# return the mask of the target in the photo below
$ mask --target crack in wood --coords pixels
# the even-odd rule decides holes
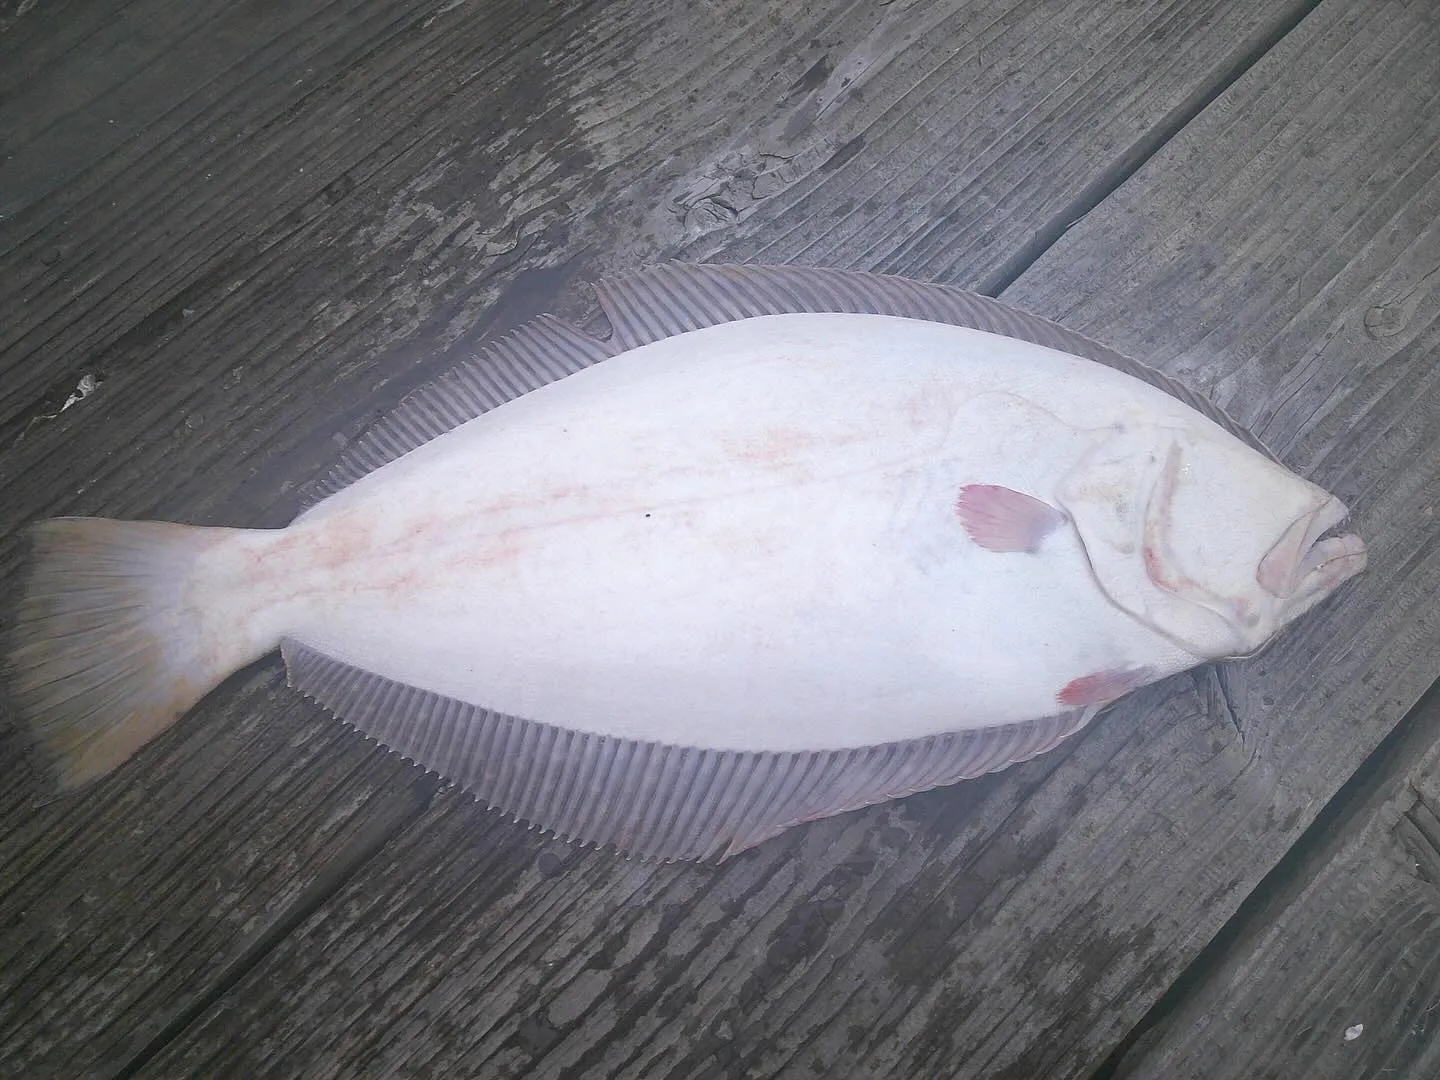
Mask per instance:
[[[537,1074],[581,1076],[625,1070],[680,1076],[714,1066],[706,1039],[721,1047],[721,1070],[864,1071],[875,1075],[974,1074],[1081,1076],[1117,1044],[1138,1036],[1175,1041],[1187,1008],[1239,958],[1324,852],[1333,852],[1345,814],[1324,816],[1296,842],[1304,821],[1332,795],[1336,804],[1356,799],[1354,785],[1333,793],[1410,698],[1419,677],[1401,667],[1429,669],[1434,653],[1410,593],[1426,590],[1428,549],[1415,553],[1394,541],[1398,533],[1433,536],[1424,492],[1398,497],[1394,452],[1412,476],[1425,473],[1430,446],[1418,450],[1391,428],[1425,423],[1420,408],[1379,409],[1347,418],[1338,457],[1355,462],[1350,483],[1363,497],[1365,533],[1393,552],[1350,608],[1344,598],[1297,632],[1304,647],[1285,650],[1286,663],[1209,668],[1196,680],[1213,721],[1192,741],[1175,730],[1195,718],[1193,698],[1175,708],[1175,724],[1151,724],[1146,739],[1175,737],[1174,746],[1191,757],[1147,756],[1123,738],[1119,718],[1056,752],[1057,756],[994,779],[988,785],[921,797],[891,812],[914,829],[880,828],[881,814],[815,828],[756,856],[778,870],[737,865],[730,877],[693,885],[686,873],[673,874],[678,898],[619,900],[595,882],[624,882],[623,870],[576,859],[588,877],[548,850],[534,883],[518,866],[531,848],[524,841],[483,859],[467,854],[474,832],[439,833],[432,817],[419,826],[381,825],[368,851],[335,845],[317,883],[276,893],[229,870],[213,897],[201,896],[190,932],[200,944],[173,948],[176,900],[151,883],[173,880],[148,867],[125,891],[134,919],[74,932],[67,914],[39,913],[61,890],[35,891],[28,928],[38,944],[6,952],[7,966],[38,963],[38,948],[75,950],[43,974],[58,989],[45,1024],[28,1024],[22,1042],[4,1049],[58,1062],[65,1052],[71,1076],[88,1070],[97,1057],[104,1076],[336,1071],[470,1071],[477,1054],[499,1071],[518,1057]],[[1201,60],[1185,60],[1186,81],[1149,83],[1121,115],[1145,117],[1144,123],[1116,124],[1114,94],[1130,91],[1130,82],[1110,91],[1116,60],[1086,25],[1074,40],[1094,54],[1078,71],[1085,82],[1112,95],[1085,94],[1049,119],[1038,97],[1032,103],[1034,120],[1005,119],[1007,100],[1030,101],[1023,83],[1039,81],[1067,56],[1063,44],[1006,74],[1005,83],[970,85],[954,68],[927,62],[906,85],[903,108],[877,105],[894,92],[895,74],[876,64],[877,49],[833,46],[857,35],[819,26],[819,17],[798,7],[784,27],[787,40],[812,42],[804,60],[784,69],[818,97],[806,106],[769,100],[774,88],[741,86],[768,67],[774,52],[735,49],[726,63],[743,72],[729,96],[716,90],[713,105],[679,105],[676,88],[713,86],[714,71],[679,63],[688,54],[665,37],[666,24],[635,21],[617,23],[617,49],[606,44],[609,11],[554,69],[595,80],[577,91],[572,80],[552,79],[545,51],[524,61],[522,99],[479,150],[467,143],[487,117],[485,95],[456,95],[481,79],[501,84],[508,67],[479,64],[456,76],[438,105],[429,84],[399,89],[415,95],[398,103],[393,95],[346,104],[379,132],[402,118],[405,133],[372,140],[390,157],[373,166],[374,149],[351,148],[336,133],[345,131],[345,109],[328,109],[361,85],[383,86],[398,75],[378,64],[391,50],[366,52],[376,65],[357,73],[353,83],[335,83],[296,119],[295,134],[329,130],[334,164],[306,156],[307,179],[323,170],[329,183],[309,196],[244,201],[248,175],[230,175],[231,218],[243,224],[218,248],[199,231],[176,235],[170,243],[195,266],[232,265],[251,230],[327,218],[278,250],[258,275],[262,287],[229,302],[227,312],[199,309],[206,324],[177,345],[163,333],[153,344],[139,339],[117,362],[144,379],[117,371],[107,417],[125,415],[125,404],[153,405],[136,389],[143,382],[246,370],[244,421],[183,446],[195,456],[194,473],[228,450],[253,473],[243,498],[213,496],[196,481],[187,509],[252,517],[292,490],[256,472],[251,459],[297,475],[295,446],[306,462],[330,454],[325,448],[337,427],[349,431],[368,410],[421,373],[407,361],[365,366],[358,360],[378,340],[423,343],[428,333],[453,346],[509,317],[477,315],[492,290],[520,318],[530,303],[513,295],[527,273],[574,259],[588,272],[670,253],[635,224],[665,215],[664,244],[678,243],[677,215],[665,197],[684,177],[704,179],[705,167],[734,164],[741,174],[712,176],[689,190],[719,200],[703,210],[733,217],[707,241],[721,257],[883,265],[913,275],[962,277],[1038,251],[1044,244],[1016,253],[1040,225],[1065,230],[1096,189],[1082,186],[1098,177],[1112,187],[1137,150],[1233,66],[1208,44]],[[1304,273],[1294,276],[1297,309],[1318,289],[1317,305],[1396,296],[1398,291],[1325,284],[1339,273],[1338,263],[1355,257],[1351,236],[1328,232],[1278,198],[1294,174],[1259,162],[1225,214],[1279,208],[1274,236],[1259,229],[1231,246],[1199,228],[1186,232],[1207,207],[1201,201],[1172,208],[1162,197],[1146,204],[1162,228],[1145,246],[1110,238],[1126,235],[1112,208],[1103,207],[1070,235],[1085,279],[1049,294],[1022,279],[1039,310],[1062,317],[1089,286],[1117,300],[1095,322],[1097,333],[1143,333],[1136,325],[1158,327],[1156,341],[1191,341],[1199,361],[1186,373],[1203,386],[1222,357],[1257,353],[1270,372],[1308,354],[1315,314],[1289,323],[1285,348],[1262,345],[1249,329],[1257,313],[1231,310],[1255,293],[1255,275],[1283,280],[1304,260]],[[825,838],[859,836],[879,847],[874,875],[860,869],[853,902],[835,921],[810,888],[783,889],[785,875],[836,858]],[[1016,852],[1003,887],[955,866],[982,826],[1004,838],[1034,818],[1030,833],[1044,850]],[[51,876],[75,891],[112,887],[111,869],[130,853],[149,850],[129,833],[91,831],[81,837],[112,847],[88,865]],[[413,198],[433,205],[436,228],[382,242],[363,233],[388,198],[407,209]],[[1412,317],[1406,297],[1378,312],[1365,328],[1389,350],[1422,332],[1424,317]],[[1379,235],[1351,275],[1367,282],[1388,255],[1383,237],[1418,234],[1430,226],[1403,218],[1351,230],[1361,238]],[[1335,198],[1389,215],[1398,197],[1359,182],[1341,167],[1321,170]],[[141,314],[173,296],[197,271],[160,275],[146,269],[128,294]],[[27,486],[15,489],[60,492],[75,474],[40,460],[41,435],[23,449]],[[1167,44],[1165,54],[1185,58],[1197,42],[1227,41],[1235,21],[1233,0],[1216,0],[1213,25]],[[1226,45],[1224,57],[1240,57],[1278,18],[1300,20],[1318,5],[1302,0],[1265,6],[1264,25]],[[1415,399],[1429,393],[1430,383],[1370,381],[1369,359],[1344,368],[1363,390]],[[1399,82],[1363,89],[1355,114],[1332,110],[1345,124],[1381,126],[1388,113],[1364,104],[1401,89]],[[96,347],[65,347],[69,341],[109,340],[96,332],[50,338],[44,354],[60,363],[100,355]],[[44,325],[47,332],[134,320],[124,314],[61,312]],[[1154,35],[1186,30],[1198,7],[1156,3]],[[1213,259],[1128,262],[1167,242],[1213,250]],[[1402,825],[1420,836],[1401,841],[1435,853],[1440,832],[1433,831],[1434,803]],[[1179,137],[1196,168],[1217,169],[1212,132]],[[1165,329],[1179,312],[1230,305],[1193,334],[1171,334]],[[150,500],[147,461],[139,456],[128,474],[112,469],[111,490],[139,489]],[[405,187],[430,161],[461,162],[434,194],[426,184]],[[974,67],[998,72],[1016,53],[1006,37],[983,57],[976,37]],[[1218,720],[1222,710],[1243,741],[1257,709],[1267,725],[1237,756]],[[323,401],[335,410],[313,432],[297,419],[299,402]],[[110,425],[65,425],[90,452],[102,436],[119,441]],[[263,930],[226,941],[231,924],[215,913],[221,903]],[[1337,676],[1331,637],[1353,633],[1356,658]],[[1244,931],[1217,940],[1223,948],[1195,952],[1227,918],[1248,917]],[[583,965],[590,935],[597,956],[623,952],[620,962],[606,959],[601,976],[588,968],[564,975],[566,964]],[[343,1002],[356,971],[341,954],[352,947],[365,957],[363,993]],[[325,351],[292,349],[285,335],[333,333]],[[1404,130],[1377,144],[1416,171]],[[1179,974],[1181,996],[1170,1013],[1146,1006]],[[1286,843],[1306,859],[1282,864],[1289,872],[1260,880]],[[406,45],[405,69],[424,70],[446,61]],[[1149,279],[1170,274],[1155,308],[1138,300]],[[508,1042],[515,1025],[533,1013],[561,1042],[543,1046],[546,1030],[533,1025]],[[442,903],[433,877],[455,859],[456,878]],[[965,91],[960,104],[927,97],[930,82]],[[1008,138],[1008,123],[1024,138],[987,161],[989,140]],[[224,363],[179,358],[192,344],[209,345]],[[832,155],[821,160],[817,140],[853,147],[853,160]],[[846,80],[855,71],[868,79],[868,113]],[[73,232],[88,237],[109,220],[93,210]],[[1236,397],[1242,406],[1272,384],[1258,375]],[[272,127],[276,162],[288,165],[301,140],[289,149]],[[1369,618],[1377,602],[1392,605],[1391,622],[1375,630]],[[17,403],[30,403],[53,370],[16,392]],[[502,182],[489,183],[491,158],[509,156]],[[282,862],[253,841],[246,848],[260,865]],[[525,146],[505,143],[507,123],[527,132]],[[1107,160],[1080,154],[1078,140],[1092,138]],[[1244,131],[1261,110],[1233,116],[1227,127]],[[402,834],[405,839],[364,871],[365,860]],[[1399,874],[1406,871],[1388,843],[1376,848]],[[638,121],[619,111],[665,100]],[[326,252],[346,251],[345,271],[330,270]],[[69,233],[46,234],[44,251],[73,241]],[[1231,156],[1258,153],[1250,142],[1225,143]],[[93,265],[131,265],[103,248]],[[738,146],[763,145],[755,157],[730,161]],[[257,450],[271,437],[288,440],[285,452]],[[85,366],[57,384],[59,404]],[[1406,628],[1378,647],[1374,637],[1394,624]],[[1157,928],[1154,940],[1142,939],[1122,927]],[[821,131],[807,129],[824,107],[831,118]],[[232,475],[215,468],[213,485],[223,490]],[[994,986],[1015,997],[994,1002],[984,997]],[[1015,18],[1028,18],[1034,3],[1014,3]],[[379,895],[386,905],[366,913],[362,901]],[[965,34],[987,34],[977,19],[964,23]],[[834,69],[822,72],[814,58],[832,54]],[[162,820],[151,805],[138,829]],[[143,773],[159,793],[165,773]],[[257,312],[245,320],[232,309],[253,304]],[[720,52],[709,37],[701,42],[707,58]],[[900,119],[930,110],[923,126]],[[763,46],[766,30],[740,31]],[[1330,126],[1318,136],[1348,145]],[[1043,1000],[1014,988],[1045,987]],[[1126,48],[1157,63],[1140,42]],[[1024,806],[1000,821],[996,807]],[[396,936],[392,918],[414,921]],[[225,810],[237,804],[227,793],[215,805]],[[883,949],[904,940],[899,959]],[[356,385],[337,383],[332,364]],[[744,982],[750,971],[766,976],[764,983]],[[869,65],[845,67],[853,52]],[[278,415],[306,433],[290,435]],[[1374,363],[1399,365],[1392,352]],[[1265,142],[1267,158],[1283,138]],[[316,799],[323,813],[335,796]]]
[[[1114,193],[1294,30],[1321,5],[1322,0],[1307,0],[1293,8],[1286,18],[1277,20],[1254,38],[1248,49],[1233,57],[1227,65],[1197,85],[1195,91],[1157,124],[1116,155],[1111,166],[1094,177],[1091,182],[1035,232],[1034,238],[975,286],[976,290],[997,297],[1012,285],[1075,225]]]
[[[1231,664],[1213,663],[1191,672],[1191,678],[1198,694],[1204,701],[1207,713],[1212,716],[1223,715],[1235,733],[1241,746],[1245,747],[1245,732],[1240,710],[1236,704],[1234,691],[1231,685],[1232,680],[1243,680],[1243,670]],[[1243,684],[1240,690],[1240,696],[1244,696]]]
[[[432,774],[425,774],[401,793],[398,806],[387,815],[370,823],[348,840],[293,899],[222,968],[213,979],[148,1040],[128,1054],[110,1070],[95,1074],[107,1080],[132,1080],[183,1031],[210,1011],[276,948],[334,896],[393,839],[402,834],[424,816],[442,782]]]
[[[1402,812],[1392,828],[1392,832],[1402,847],[1415,864],[1414,868],[1416,875],[1433,885],[1440,885],[1440,807],[1412,783],[1408,790],[1414,801],[1411,806]]]

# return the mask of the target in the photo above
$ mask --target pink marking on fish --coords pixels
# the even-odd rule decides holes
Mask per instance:
[[[1109,669],[1085,675],[1072,680],[1059,691],[1057,699],[1060,704],[1069,707],[1078,707],[1108,703],[1151,681],[1153,673],[1147,666],[1127,669]]]
[[[1004,486],[985,484],[970,484],[961,488],[954,508],[969,537],[979,546],[991,551],[1007,553],[1020,552],[1035,554],[1047,536],[1067,520],[1064,513],[1034,497]]]

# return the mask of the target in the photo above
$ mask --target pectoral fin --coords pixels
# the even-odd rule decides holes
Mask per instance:
[[[1036,553],[1046,537],[1065,522],[1065,514],[1041,500],[1004,486],[985,484],[970,484],[962,487],[956,502],[956,512],[967,533],[976,544],[990,551]]]

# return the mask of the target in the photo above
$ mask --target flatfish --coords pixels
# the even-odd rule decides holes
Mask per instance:
[[[548,315],[523,326],[400,406],[354,444],[321,485],[321,496],[283,530],[244,530],[75,517],[39,522],[9,651],[10,682],[24,718],[64,789],[109,773],[235,670],[279,648],[292,685],[368,736],[514,816],[570,839],[666,859],[726,857],[796,824],[1002,768],[1050,749],[1127,691],[1207,661],[1250,654],[1365,566],[1363,541],[1331,532],[1348,512],[1338,499],[1286,469],[1237,423],[1169,378],[1066,329],[983,296],[900,278],[811,268],[670,265],[624,275],[595,286],[610,332],[602,339]]]

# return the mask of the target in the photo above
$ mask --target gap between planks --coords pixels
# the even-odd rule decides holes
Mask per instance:
[[[439,782],[428,774],[410,786],[403,811],[353,837],[287,907],[245,947],[192,1001],[122,1064],[107,1075],[107,1080],[132,1080],[186,1028],[225,997],[276,946],[345,886],[360,870],[428,811]],[[1039,230],[1032,241],[975,284],[975,291],[997,297],[1039,260],[1075,224],[1113,194],[1191,122],[1307,18],[1325,0],[1305,0],[1256,35],[1230,64],[1216,71],[1172,111],[1133,142]],[[1352,791],[1371,771],[1369,761],[1329,805],[1211,943],[1200,954],[1093,1075],[1091,1080],[1110,1080],[1125,1055],[1150,1027],[1182,998],[1241,932],[1252,910],[1262,908],[1309,854],[1309,848],[1350,804]],[[1409,715],[1384,744],[1396,743],[1412,726]],[[189,290],[153,315],[159,318],[182,303]]]
[[[1435,741],[1434,714],[1440,703],[1440,679],[1437,679],[1332,797],[1284,855],[1246,897],[1217,934],[1208,942],[1087,1080],[1114,1080],[1131,1075],[1126,1069],[1132,1053],[1179,1011],[1186,1001],[1225,968],[1230,957],[1241,952],[1266,932],[1276,915],[1296,901],[1307,885],[1325,869],[1350,834]]]

